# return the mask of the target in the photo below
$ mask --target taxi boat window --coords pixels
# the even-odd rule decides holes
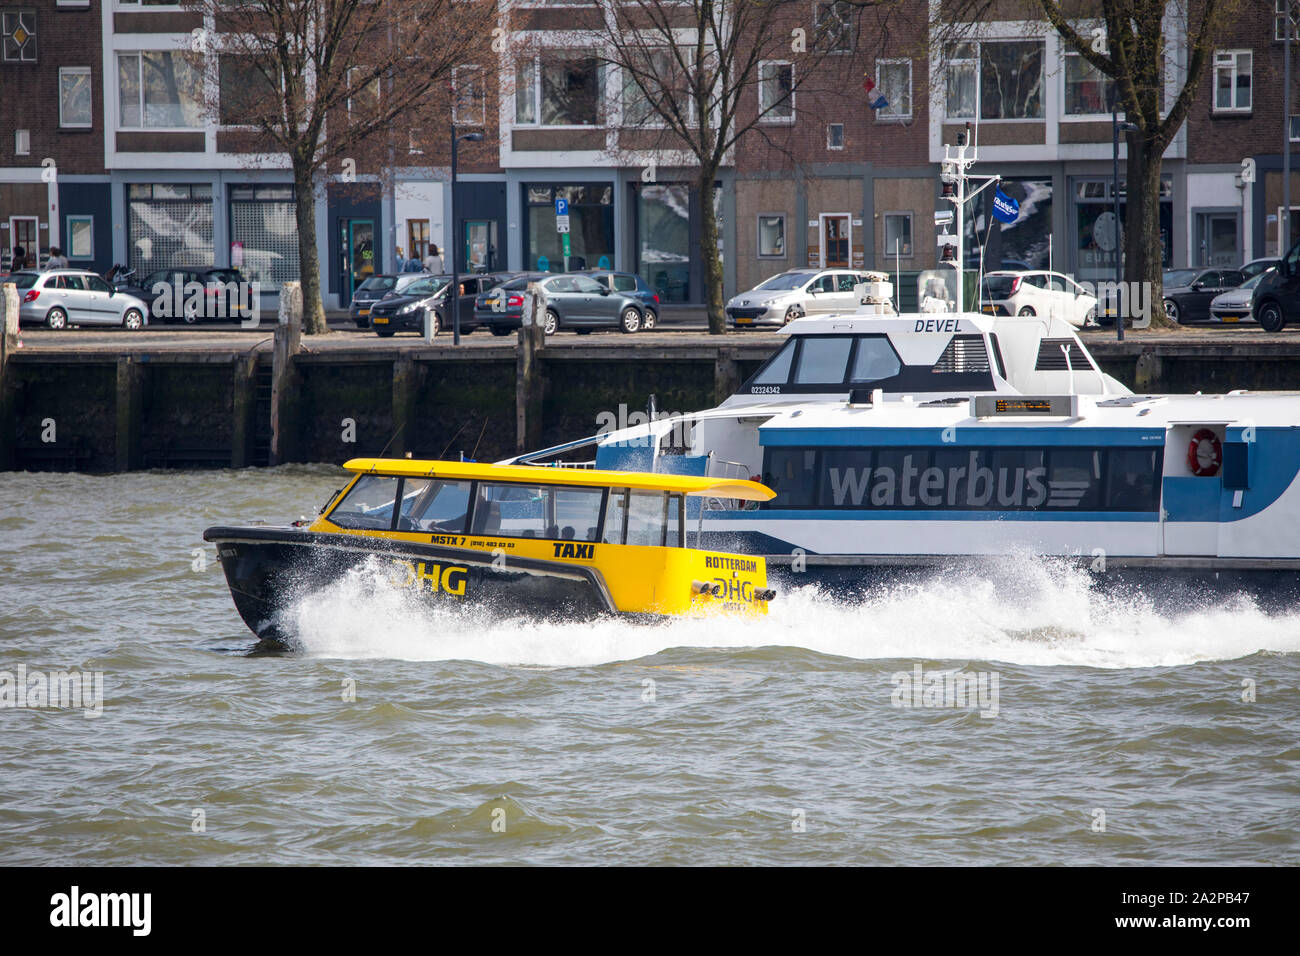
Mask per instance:
[[[607,543],[646,546],[683,547],[685,537],[683,495],[662,492],[621,489],[611,491],[607,508],[602,542]]]
[[[853,384],[872,382],[893,377],[898,374],[901,365],[897,355],[887,339],[880,337],[864,337],[858,339],[849,380]]]
[[[470,481],[418,478],[406,478],[402,488],[397,530],[442,533],[464,533],[471,487]]]
[[[788,381],[790,369],[794,354],[796,343],[795,339],[789,339],[784,345],[759,371],[754,377],[750,384],[763,385],[783,385]]]
[[[604,489],[504,483],[479,483],[476,494],[470,533],[543,538],[558,540],[595,541],[597,537]]]
[[[388,530],[391,526],[394,512],[394,505],[400,479],[392,476],[363,475],[355,483],[342,500],[327,517],[329,521],[340,527],[352,529]]]

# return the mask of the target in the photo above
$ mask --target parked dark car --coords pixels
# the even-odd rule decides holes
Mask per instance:
[[[1209,307],[1212,300],[1224,291],[1240,286],[1246,279],[1239,270],[1209,269],[1187,269],[1166,271],[1163,276],[1163,297],[1166,315],[1172,320],[1181,324],[1206,321],[1210,319]]]
[[[239,269],[223,267],[198,270],[182,269],[155,270],[136,283],[128,276],[127,283],[117,287],[142,299],[149,304],[151,320],[165,322],[182,321],[190,325],[204,319],[212,319],[236,321],[247,318],[255,304],[250,302],[245,306],[244,296],[252,293]],[[201,299],[193,295],[194,283],[203,286],[203,295]]]
[[[643,315],[643,329],[650,330],[654,328],[658,320],[660,300],[658,295],[642,277],[631,273],[597,270],[585,274],[599,282],[608,286],[612,291],[635,297],[640,303]]]
[[[413,282],[430,277],[431,273],[422,272],[418,273],[386,274],[371,275],[354,290],[349,310],[350,317],[358,329],[370,328],[370,310],[374,303],[392,293],[402,291]]]
[[[538,282],[546,298],[544,333],[549,336],[562,328],[571,328],[579,334],[586,334],[597,328],[617,328],[624,332],[634,333],[642,327],[644,313],[639,300],[630,295],[615,292],[585,274],[546,274],[517,277],[478,297],[475,307],[475,315],[478,323],[489,325],[495,335],[505,335],[521,326],[525,290],[530,282]]]
[[[450,307],[448,294],[452,278],[448,275],[426,276],[406,285],[400,292],[388,294],[370,307],[370,321],[377,335],[387,337],[401,331],[413,331],[423,335],[425,328],[425,318],[428,314],[433,324],[433,335],[452,328],[453,318]],[[480,324],[475,317],[475,303],[478,296],[512,277],[514,273],[464,275],[459,277],[460,293],[460,331],[464,334],[471,334]]]
[[[1296,242],[1271,272],[1266,272],[1254,290],[1251,309],[1258,324],[1266,332],[1279,332],[1287,323],[1300,317],[1300,242]]]

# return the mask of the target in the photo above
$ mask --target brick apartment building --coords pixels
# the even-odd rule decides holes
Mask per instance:
[[[980,172],[1001,174],[1022,208],[1017,222],[993,231],[982,211],[971,217],[967,239],[986,242],[985,266],[1053,267],[1089,280],[1114,274],[1109,84],[1064,47],[1045,21],[1021,18],[1026,5],[1004,0],[957,45],[928,34],[925,5],[886,24],[824,0],[795,0],[787,15],[811,34],[835,17],[844,20],[815,58],[796,51],[764,60],[747,108],[755,113],[795,84],[797,92],[746,135],[719,174],[717,205],[728,295],[787,268],[838,265],[912,271],[934,267],[937,256],[933,211],[942,209],[937,174],[944,147],[968,121],[978,129]],[[691,162],[636,113],[617,70],[597,57],[605,12],[596,0],[509,0],[498,7],[508,44],[457,69],[459,131],[482,130],[485,143],[462,143],[456,190],[457,228],[450,225],[449,126],[406,130],[384,177],[372,159],[363,161],[350,185],[335,174],[317,188],[317,239],[327,306],[342,305],[366,273],[393,268],[395,250],[453,249],[461,269],[617,268],[641,273],[666,302],[701,302],[700,203]],[[0,0],[0,254],[7,265],[13,245],[62,246],[74,264],[102,272],[122,261],[146,274],[158,268],[236,265],[271,289],[299,274],[292,177],[284,158],[255,156],[238,118],[204,110],[204,91],[238,83],[238,70],[222,56],[196,57],[191,32],[206,26],[196,10],[149,0]],[[1282,135],[1280,0],[1244,0],[1245,8],[1226,30],[1188,121],[1165,154],[1161,220],[1168,265],[1229,264],[1276,251]],[[570,201],[571,251],[566,263],[555,226],[555,199]],[[873,110],[863,79],[871,78],[888,105]],[[1241,158],[1255,158],[1258,181],[1241,183]],[[1167,70],[1166,101],[1179,89],[1175,56]],[[1300,102],[1296,102],[1291,137],[1300,139]]]

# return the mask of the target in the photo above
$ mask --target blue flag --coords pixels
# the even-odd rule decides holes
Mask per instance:
[[[993,214],[995,218],[1004,223],[1012,223],[1019,217],[1019,205],[1018,201],[1002,192],[1000,188],[997,188],[993,200]]]

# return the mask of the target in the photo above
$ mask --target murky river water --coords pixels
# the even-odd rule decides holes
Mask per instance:
[[[569,625],[433,615],[371,581],[345,584],[299,608],[305,652],[287,657],[246,657],[254,641],[234,610],[204,527],[258,518],[277,523],[314,513],[343,475],[336,469],[291,467],[268,471],[4,476],[0,521],[0,862],[11,864],[520,863],[1297,864],[1300,852],[1300,609],[1264,614],[1247,599],[1187,612],[1157,611],[1139,599],[1091,594],[1086,576],[1026,559],[1015,601],[974,574],[834,601],[809,584],[779,595],[766,622]],[[86,672],[85,707],[15,706],[20,669],[32,690],[55,671]],[[959,669],[970,678],[975,706],[926,697]],[[94,714],[93,672],[102,672],[102,715]]]

